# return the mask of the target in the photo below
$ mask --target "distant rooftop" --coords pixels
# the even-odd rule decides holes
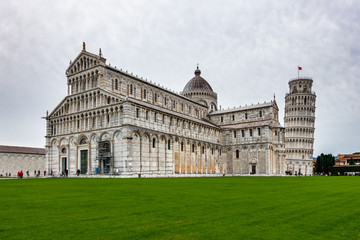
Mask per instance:
[[[45,155],[45,148],[38,148],[28,147],[14,146],[10,146],[0,145],[0,152],[5,153],[15,153],[32,154]]]

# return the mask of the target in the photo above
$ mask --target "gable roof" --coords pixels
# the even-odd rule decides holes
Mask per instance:
[[[45,148],[36,148],[30,147],[12,146],[0,145],[0,152],[5,153],[17,153],[30,154],[45,155]]]
[[[70,73],[70,69],[76,64],[77,64],[78,60],[82,58],[80,57],[86,56],[90,58],[95,59],[100,61],[99,64],[101,64],[105,66],[106,60],[106,59],[98,55],[88,52],[84,50],[82,50],[78,55],[71,63],[66,70],[66,72],[67,76],[75,74],[78,74],[76,73]],[[97,63],[96,65],[98,65]]]

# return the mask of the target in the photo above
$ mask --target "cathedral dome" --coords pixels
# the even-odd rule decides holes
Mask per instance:
[[[195,73],[195,77],[192,78],[186,85],[183,91],[184,93],[187,92],[196,91],[200,90],[201,91],[208,90],[213,91],[210,85],[205,79],[200,76],[201,72],[198,66],[197,68],[194,73]]]

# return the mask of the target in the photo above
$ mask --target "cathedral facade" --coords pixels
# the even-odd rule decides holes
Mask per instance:
[[[56,174],[66,170],[72,175],[78,171],[82,174],[117,174],[121,176],[152,176],[156,175],[167,176],[218,175],[226,174],[237,175],[284,175],[290,166],[286,160],[285,137],[285,128],[281,126],[278,120],[278,107],[275,100],[259,104],[224,110],[218,108],[217,95],[207,81],[201,77],[201,70],[197,68],[192,79],[187,83],[182,93],[176,93],[149,81],[107,64],[100,51],[98,55],[85,51],[85,44],[83,49],[66,70],[68,94],[46,118],[47,127],[46,138],[46,160],[47,170]]]

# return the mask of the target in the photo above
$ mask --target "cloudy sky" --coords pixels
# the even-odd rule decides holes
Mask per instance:
[[[297,66],[302,66],[301,75],[312,77],[314,81],[313,89],[317,94],[314,156],[322,153],[352,153],[360,150],[360,142],[358,138],[360,131],[360,109],[359,105],[360,79],[360,1],[333,0],[295,1],[230,0],[208,1],[185,0],[173,1],[136,1],[60,1],[0,1],[0,145],[12,145],[44,147],[45,121],[41,117],[45,116],[47,110],[52,111],[67,94],[65,71],[70,61],[78,55],[82,48],[82,42],[86,42],[87,51],[98,53],[100,47],[108,63],[158,83],[179,92],[192,77],[198,62],[204,77],[218,94],[218,103],[224,108],[273,100],[274,93],[280,110],[280,122],[283,126],[284,97],[288,90],[288,81],[297,76]]]

